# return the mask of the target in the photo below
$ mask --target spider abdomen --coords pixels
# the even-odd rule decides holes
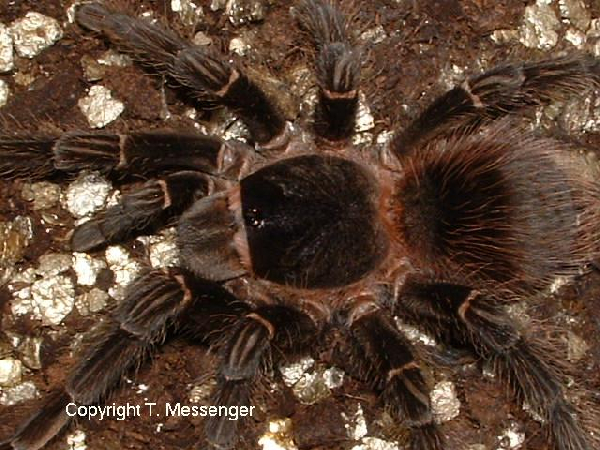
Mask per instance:
[[[305,155],[283,160],[262,168],[242,180],[240,187],[242,215],[247,238],[252,270],[256,276],[281,284],[305,288],[328,288],[346,285],[359,280],[377,266],[387,253],[388,240],[378,219],[377,205],[378,189],[374,178],[362,166],[342,158],[317,155]]]
[[[415,158],[398,187],[399,203],[404,206],[398,216],[398,223],[409,252],[418,263],[434,269],[439,277],[467,277],[478,283],[491,282],[518,289],[542,285],[576,266],[583,254],[582,245],[578,243],[577,206],[577,187],[573,182],[567,166],[559,162],[561,147],[556,141],[539,138],[530,134],[502,126],[495,130],[488,130],[479,135],[455,137],[423,149]]]

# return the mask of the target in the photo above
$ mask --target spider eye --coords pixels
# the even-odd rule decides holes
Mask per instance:
[[[246,224],[256,228],[262,228],[265,224],[265,222],[262,216],[262,215],[257,208],[250,208],[246,213]]]

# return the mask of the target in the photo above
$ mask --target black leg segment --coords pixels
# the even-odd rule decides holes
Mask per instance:
[[[598,442],[592,442],[592,434],[588,433],[582,425],[584,416],[598,418],[597,411],[590,409],[584,412],[578,411],[565,397],[565,378],[558,359],[550,345],[538,338],[544,334],[528,332],[518,326],[514,319],[507,314],[501,302],[492,296],[467,287],[440,283],[430,284],[408,283],[401,297],[402,303],[419,323],[424,324],[436,335],[443,336],[448,333],[447,327],[455,328],[454,334],[483,358],[490,360],[498,376],[512,388],[519,400],[528,404],[532,410],[543,418],[557,450],[594,450]]]
[[[39,411],[30,418],[4,446],[8,449],[19,450],[36,450],[41,448],[61,430],[70,420],[65,409],[68,403],[88,405],[103,401],[109,392],[115,388],[126,374],[143,360],[157,344],[162,343],[167,329],[180,321],[183,313],[193,302],[192,292],[193,280],[189,275],[177,270],[165,271],[151,271],[140,277],[129,287],[125,298],[117,307],[110,318],[98,326],[96,330],[87,336],[85,350],[68,378],[65,388],[49,397]]]
[[[405,130],[397,134],[391,142],[391,147],[396,156],[403,158],[409,157],[418,145],[440,134],[447,134],[460,130],[473,132],[480,126],[500,117],[532,107],[547,104],[555,100],[568,98],[573,95],[577,95],[593,86],[600,86],[600,62],[592,57],[580,56],[545,60],[519,65],[505,65],[494,68],[480,75],[468,78],[461,86],[457,86],[440,97],[432,104]]]
[[[410,430],[410,450],[443,450],[443,435],[434,421],[430,403],[429,389],[422,375],[421,370],[411,351],[409,342],[397,329],[384,311],[380,310],[378,306],[361,301],[349,316],[350,338],[357,355],[361,355],[364,375],[381,394],[393,417],[403,422]]]
[[[106,245],[122,241],[131,235],[157,223],[188,207],[195,199],[208,193],[211,181],[207,176],[199,172],[183,171],[171,174],[160,180],[152,180],[145,183],[140,187],[122,196],[118,204],[109,208],[91,220],[77,227],[71,238],[71,247],[73,251],[84,252]]]
[[[213,50],[191,45],[171,31],[154,24],[119,13],[111,11],[101,4],[92,3],[83,5],[77,9],[76,20],[83,27],[103,34],[123,51],[130,53],[140,62],[173,78],[190,90],[195,97],[201,100],[213,102],[230,108],[246,123],[255,142],[266,144],[285,133],[285,120],[280,110],[253,81],[246,76],[243,71],[225,57]]]
[[[283,352],[300,349],[316,338],[318,329],[312,319],[305,314],[284,306],[265,306],[253,310],[240,319],[229,336],[222,352],[222,361],[219,369],[216,389],[211,404],[222,406],[250,406],[253,390],[258,377],[271,360],[273,348]],[[206,425],[207,439],[217,448],[224,449],[231,448],[236,442],[240,421],[233,421],[224,416],[208,417]]]
[[[350,43],[346,31],[346,22],[342,13],[329,3],[322,0],[303,0],[295,9],[295,14],[300,25],[312,38],[317,51],[316,68],[317,80],[320,88],[319,97],[315,113],[315,131],[319,136],[331,140],[338,140],[350,138],[353,132],[358,104],[358,92],[360,80],[360,66],[361,62],[360,51]]]

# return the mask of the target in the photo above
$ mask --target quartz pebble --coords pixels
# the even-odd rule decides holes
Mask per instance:
[[[34,12],[28,12],[25,17],[17,20],[10,27],[15,49],[18,55],[25,58],[33,58],[43,51],[43,50],[57,42],[62,36],[62,30],[57,20],[53,18]]]
[[[21,380],[23,368],[22,362],[20,360],[12,359],[2,359],[0,362],[0,386],[6,387],[10,387],[18,384]]]
[[[457,396],[455,385],[450,381],[443,381],[436,384],[430,394],[432,411],[437,422],[441,423],[452,420],[459,415],[461,403]]]
[[[78,103],[80,109],[88,121],[91,128],[102,128],[117,119],[124,110],[124,104],[120,101],[113,98],[110,90],[100,85],[96,85],[91,87],[87,96],[80,99]]]
[[[14,67],[14,59],[13,42],[12,37],[10,31],[8,27],[2,23],[0,23],[0,73],[11,71]]]
[[[0,80],[0,107],[4,106],[7,103],[9,95],[9,90],[8,85],[4,80]]]
[[[103,177],[95,172],[83,172],[67,188],[63,201],[63,206],[76,218],[90,217],[94,213],[104,207],[111,189],[111,184]]]

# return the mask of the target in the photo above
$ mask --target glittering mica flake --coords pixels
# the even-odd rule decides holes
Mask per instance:
[[[317,364],[314,359],[307,357],[288,365],[282,365],[280,368],[285,384],[291,388],[296,396],[302,403],[309,404],[314,404],[331,395],[331,390],[341,386],[344,379],[344,372],[337,368],[333,367],[328,368],[321,364]]]
[[[45,49],[58,41],[62,36],[63,32],[57,20],[53,18],[34,12],[28,12],[24,17],[15,21],[11,26],[11,33],[17,53],[20,57],[31,58],[35,57]]]

